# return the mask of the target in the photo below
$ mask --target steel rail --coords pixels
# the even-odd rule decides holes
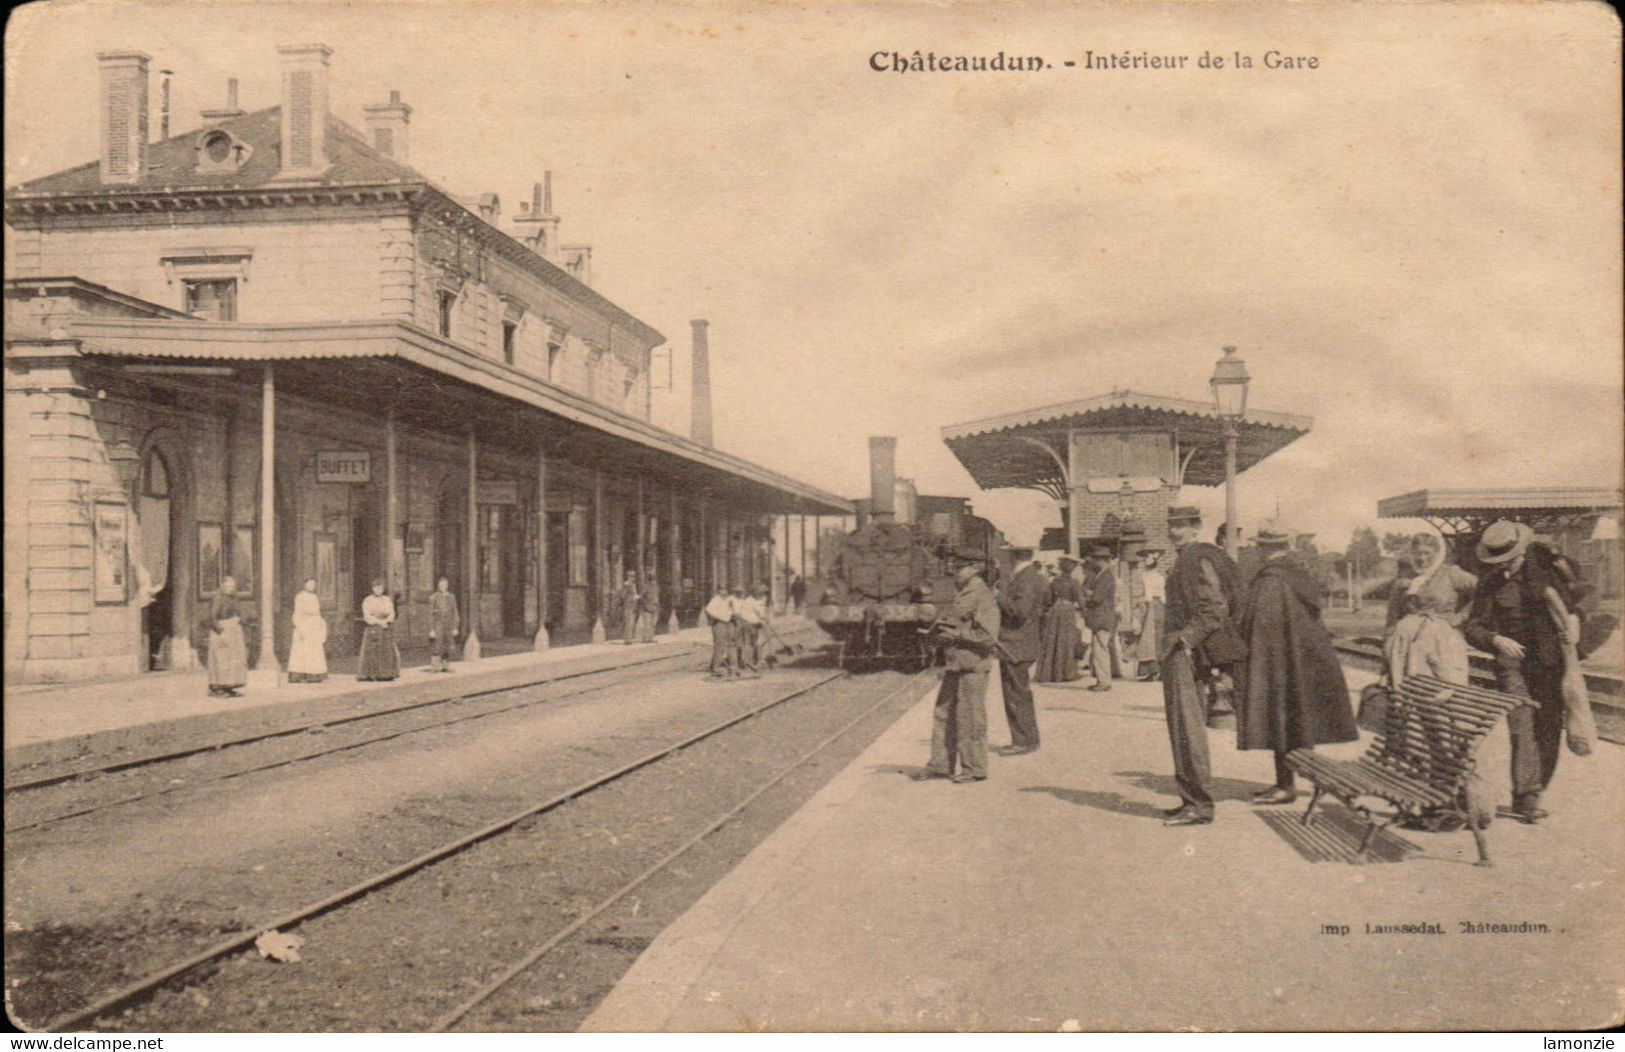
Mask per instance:
[[[87,1006],[52,1019],[42,1029],[48,1033],[82,1028],[102,1015],[160,987],[175,978],[251,945],[263,933],[292,927],[366,895],[506,831],[530,817],[555,808],[788,701],[811,692],[845,675],[837,671],[715,724],[680,741],[641,756],[606,773],[594,777],[466,835],[338,891],[318,901],[284,913],[107,994]]]
[[[2,790],[7,794],[43,788],[80,778],[132,769],[267,740],[271,740],[439,705],[474,699],[504,692],[571,680],[688,656],[705,648],[693,643],[687,650],[650,657],[611,666],[577,670],[526,682],[491,686],[452,696],[410,703],[389,708],[308,722],[295,726],[119,761],[5,785]]]
[[[758,799],[896,697],[926,677],[926,670],[922,670],[783,769],[706,827],[598,903],[595,907],[562,929],[511,966],[469,998],[431,1024],[430,1032],[444,1032],[464,1018],[468,1013],[488,1000],[547,954],[644,883],[659,873],[738,815]]]
[[[605,674],[631,668],[644,668],[642,675],[594,684],[560,694],[519,702],[480,712],[460,714],[451,718],[357,740],[176,785],[167,785],[147,792],[128,795],[4,828],[7,835],[48,826],[70,819],[157,797],[288,766],[416,734],[545,704],[549,704],[620,686],[667,670],[646,670],[646,666],[668,660],[691,658],[691,653],[678,653],[599,670]],[[472,694],[439,702],[427,702],[389,711],[394,714],[442,703],[449,704],[484,696],[548,686],[562,680],[550,680]]]

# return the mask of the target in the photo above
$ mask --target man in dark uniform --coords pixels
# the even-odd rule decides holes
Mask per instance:
[[[1117,591],[1118,585],[1117,574],[1112,564],[1113,552],[1107,545],[1097,545],[1090,549],[1083,602],[1084,625],[1089,634],[1090,666],[1096,681],[1088,690],[1099,692],[1110,691],[1112,682],[1112,647],[1118,624]]]
[[[1000,755],[1011,756],[1036,752],[1040,743],[1034,700],[1029,680],[1029,671],[1039,654],[1041,621],[1049,596],[1048,586],[1029,548],[1011,548],[1015,569],[1008,581],[999,591],[997,600],[1000,617],[999,640],[1002,646],[999,656],[1000,676],[1006,714],[1011,736],[1011,744],[999,750]]]
[[[1214,820],[1214,805],[1209,786],[1211,775],[1204,707],[1195,676],[1218,662],[1235,662],[1240,656],[1240,643],[1230,619],[1236,586],[1234,567],[1220,549],[1197,541],[1201,516],[1195,507],[1183,506],[1168,510],[1168,531],[1177,556],[1168,574],[1164,632],[1160,657],[1165,709],[1181,806],[1166,811],[1166,825],[1179,826],[1208,824]]]
[[[1568,560],[1542,544],[1531,544],[1533,532],[1526,524],[1502,520],[1487,526],[1477,543],[1476,558],[1488,570],[1480,576],[1463,633],[1470,644],[1495,656],[1497,687],[1504,692],[1532,699],[1537,705],[1514,709],[1507,715],[1511,742],[1512,810],[1522,821],[1533,825],[1549,813],[1540,807],[1541,797],[1556,771],[1564,724],[1564,700],[1562,694],[1564,628],[1560,628],[1546,590],[1553,589],[1566,611],[1575,612],[1582,596],[1577,572]]]
[[[985,697],[992,656],[1000,630],[1000,613],[994,594],[981,579],[975,566],[966,566],[956,574],[957,591],[950,614],[940,618],[932,631],[944,648],[944,672],[934,711],[931,758],[920,778],[950,778],[957,783],[983,781],[987,776],[987,743]]]

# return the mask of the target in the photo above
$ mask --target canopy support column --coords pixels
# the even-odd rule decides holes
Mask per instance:
[[[546,623],[548,614],[548,518],[546,493],[547,463],[545,451],[538,447],[536,458],[536,536],[535,564],[537,569],[537,629],[533,639],[533,652],[546,652],[550,646],[550,639]]]
[[[470,425],[467,432],[467,542],[464,556],[466,586],[468,599],[464,614],[467,626],[463,656],[464,661],[473,662],[481,659],[482,649],[478,635],[480,616],[480,597],[478,547],[478,449],[474,427]]]

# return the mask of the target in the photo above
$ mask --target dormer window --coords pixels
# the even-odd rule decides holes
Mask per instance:
[[[246,164],[253,152],[253,148],[225,129],[219,127],[206,130],[200,134],[194,146],[197,157],[196,170],[202,174],[219,174],[236,172]]]

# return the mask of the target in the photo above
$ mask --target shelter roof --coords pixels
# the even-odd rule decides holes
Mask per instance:
[[[1175,436],[1182,461],[1189,454],[1182,481],[1194,485],[1218,485],[1224,481],[1224,436],[1227,421],[1207,402],[1120,390],[1101,395],[943,427],[944,441],[981,488],[1039,488],[1055,479],[1059,468],[1042,446],[1047,445],[1064,457],[1066,435],[1070,429],[1110,431],[1124,428],[1165,430]],[[1251,409],[1238,424],[1237,471],[1246,470],[1312,429],[1312,417]]]
[[[260,324],[187,320],[80,317],[68,324],[64,334],[79,356],[141,373],[186,375],[178,361],[228,368],[254,363],[277,362],[277,388],[355,408],[393,403],[404,421],[454,435],[471,426],[481,438],[521,450],[539,445],[581,464],[614,462],[628,473],[647,472],[674,478],[685,488],[712,491],[743,509],[776,514],[853,514],[848,501],[770,469],[609,408],[400,321],[293,324]],[[47,350],[7,347],[7,357],[64,354],[61,344]],[[258,384],[259,369],[252,369],[227,382]],[[335,373],[335,360],[348,359],[342,384]]]
[[[1575,514],[1620,509],[1624,503],[1619,487],[1536,487],[1531,488],[1425,489],[1378,500],[1377,515],[1383,518],[1468,518],[1521,517],[1530,515]]]

